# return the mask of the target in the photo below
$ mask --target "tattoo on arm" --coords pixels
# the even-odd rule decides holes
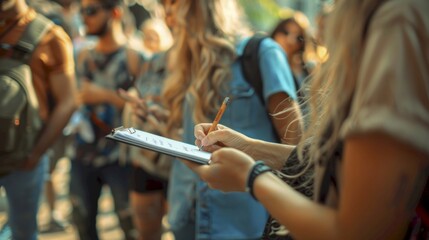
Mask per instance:
[[[396,212],[391,220],[393,220],[386,228],[376,239],[384,239],[392,237],[397,236],[396,234],[405,234],[406,229],[401,230],[400,226],[405,227],[403,221],[407,218],[412,216],[408,215],[414,213],[416,207],[421,197],[422,193],[427,181],[429,174],[429,164],[419,172],[415,178],[413,178],[405,174],[401,175],[398,179],[397,187],[392,199],[391,206]]]

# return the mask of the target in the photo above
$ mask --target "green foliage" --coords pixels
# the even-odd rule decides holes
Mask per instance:
[[[239,3],[242,5],[252,27],[257,31],[270,31],[271,29],[276,23],[280,17],[282,10],[275,0],[239,0]]]

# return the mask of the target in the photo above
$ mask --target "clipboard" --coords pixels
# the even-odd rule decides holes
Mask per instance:
[[[119,127],[114,129],[113,129],[111,133],[106,136],[106,138],[112,140],[120,142],[145,149],[188,160],[201,164],[210,164],[211,153],[199,150],[197,146],[189,144],[175,140],[150,133],[145,131],[132,128]]]

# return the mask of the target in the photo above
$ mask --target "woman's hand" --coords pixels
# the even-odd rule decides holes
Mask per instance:
[[[122,89],[118,89],[118,95],[127,102],[127,104],[131,107],[133,114],[133,122],[137,123],[141,125],[146,124],[150,124],[150,128],[151,127],[162,135],[165,136],[171,136],[176,139],[178,139],[181,133],[179,132],[173,135],[169,134],[167,128],[166,123],[170,115],[169,111],[162,107],[160,101],[152,96],[148,96],[144,98],[139,98],[136,90],[126,91]]]
[[[163,107],[158,103],[154,102],[148,102],[148,104],[147,109],[148,115],[152,115],[158,122],[163,122],[163,123],[167,122],[168,119],[170,115],[170,112]]]
[[[243,134],[224,126],[225,125],[218,124],[216,129],[208,134],[207,133],[212,124],[210,123],[202,123],[196,125],[194,128],[195,144],[198,146],[203,146],[204,151],[213,152],[224,147],[228,147],[240,150],[254,159],[262,160],[271,168],[280,170],[284,166],[285,162],[295,147],[288,145],[268,142],[248,137]]]
[[[173,138],[177,139],[179,135],[178,134],[174,135],[169,134],[166,123],[170,114],[168,110],[164,109],[161,105],[154,103],[149,106],[148,107],[148,112],[147,119],[148,123],[162,135],[165,136],[170,136]]]
[[[137,97],[138,93],[134,89],[129,92],[122,89],[118,89],[117,93],[121,98],[127,102],[131,108],[133,113],[134,113],[135,119],[133,119],[137,122],[142,121],[146,121],[146,118],[148,113],[146,103],[144,99]]]
[[[218,124],[216,129],[207,135],[207,133],[212,124],[210,123],[202,123],[196,125],[194,129],[194,134],[196,139],[195,144],[198,146],[202,146],[205,151],[213,152],[223,147],[229,147],[237,149],[246,153],[252,156],[252,151],[251,144],[253,140],[250,138],[221,124]]]
[[[208,183],[209,187],[226,192],[239,191],[245,191],[247,179],[249,172],[255,161],[248,155],[238,150],[231,148],[222,148],[212,154],[210,165],[203,165],[194,163],[186,160],[182,160],[183,163],[189,167],[201,177],[203,181]]]

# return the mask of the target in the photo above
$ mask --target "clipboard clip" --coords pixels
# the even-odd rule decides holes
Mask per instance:
[[[126,128],[122,126],[112,129],[111,133],[113,136],[116,132],[121,131],[127,131],[131,134],[135,133],[136,131],[135,129],[131,127],[132,128]]]

